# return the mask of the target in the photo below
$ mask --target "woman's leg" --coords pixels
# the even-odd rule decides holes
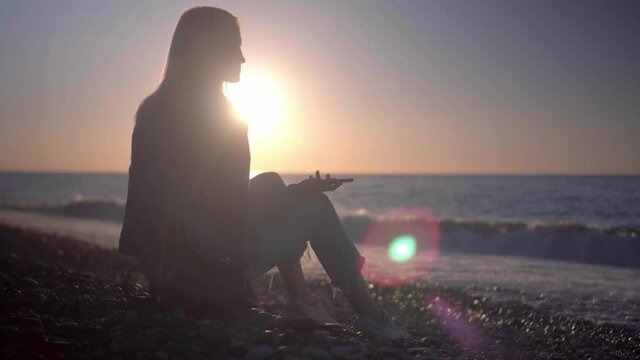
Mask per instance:
[[[268,222],[275,217],[289,210],[285,195],[286,187],[281,177],[276,172],[269,172],[259,174],[250,180],[250,217],[253,223],[262,224]],[[311,302],[308,288],[301,268],[300,259],[303,249],[299,254],[295,253],[276,265],[289,295],[307,303]],[[288,253],[285,245],[283,253]]]
[[[331,279],[333,285],[341,288],[356,311],[377,320],[381,318],[381,313],[371,297],[366,283],[360,273],[364,260],[348,237],[329,199],[322,193],[287,193],[286,197],[291,209],[261,224],[257,228],[260,261],[248,268],[249,279],[256,277],[277,265],[285,283],[292,296],[298,297],[302,300],[309,295],[300,266],[299,259],[306,246],[306,241],[309,240],[325,270]]]
[[[301,266],[300,259],[292,261],[286,261],[279,264],[278,269],[283,281],[289,295],[307,304],[311,304],[313,303]]]
[[[326,195],[320,194],[318,201],[321,205],[324,221],[320,231],[316,232],[309,241],[323,267],[332,280],[332,285],[338,286],[343,292],[356,312],[368,316],[376,321],[382,321],[382,314],[369,292],[368,285],[362,276],[361,271],[365,259],[360,255],[355,246],[348,236],[332,204]]]

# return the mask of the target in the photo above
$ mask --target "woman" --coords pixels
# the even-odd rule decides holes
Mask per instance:
[[[312,301],[300,266],[300,258],[309,240],[334,285],[341,288],[360,317],[355,324],[360,330],[378,337],[393,339],[409,337],[408,333],[392,324],[387,315],[376,306],[360,273],[364,260],[347,236],[331,203],[323,192],[336,189],[342,183],[335,179],[315,177],[287,187],[276,173],[262,174],[249,181],[250,157],[246,126],[234,119],[222,91],[224,82],[239,82],[241,64],[246,62],[241,49],[241,38],[237,19],[226,11],[208,6],[187,10],[179,20],[172,41],[163,79],[158,89],[141,103],[133,133],[128,195],[119,251],[144,259],[145,272],[153,286],[160,289],[159,301],[169,306],[181,306],[193,313],[228,314],[248,306],[247,283],[276,265],[290,295],[284,311],[288,319],[309,319],[317,323],[335,322],[322,306]]]

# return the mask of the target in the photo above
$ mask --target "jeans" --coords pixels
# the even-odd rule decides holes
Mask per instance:
[[[365,260],[348,236],[329,198],[323,193],[311,193],[287,188],[277,173],[263,173],[251,179],[250,186],[250,216],[255,235],[257,247],[257,261],[247,267],[247,279],[253,280],[273,267],[286,262],[298,261],[303,254],[308,241],[334,286],[348,292],[351,283],[359,277]]]

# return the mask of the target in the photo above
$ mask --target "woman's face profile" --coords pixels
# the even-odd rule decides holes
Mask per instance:
[[[230,45],[229,49],[225,52],[226,54],[222,69],[223,82],[224,81],[232,83],[236,83],[240,81],[241,66],[246,60],[241,49],[242,41],[240,34],[238,29],[237,36],[233,40]]]

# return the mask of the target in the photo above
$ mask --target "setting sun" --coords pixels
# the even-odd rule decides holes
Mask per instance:
[[[254,139],[267,137],[273,133],[277,128],[282,119],[285,114],[285,104],[283,92],[279,82],[270,76],[262,73],[243,72],[240,83],[234,84],[228,83],[225,90],[228,99],[233,103],[234,109],[239,117],[248,124],[250,137]]]

